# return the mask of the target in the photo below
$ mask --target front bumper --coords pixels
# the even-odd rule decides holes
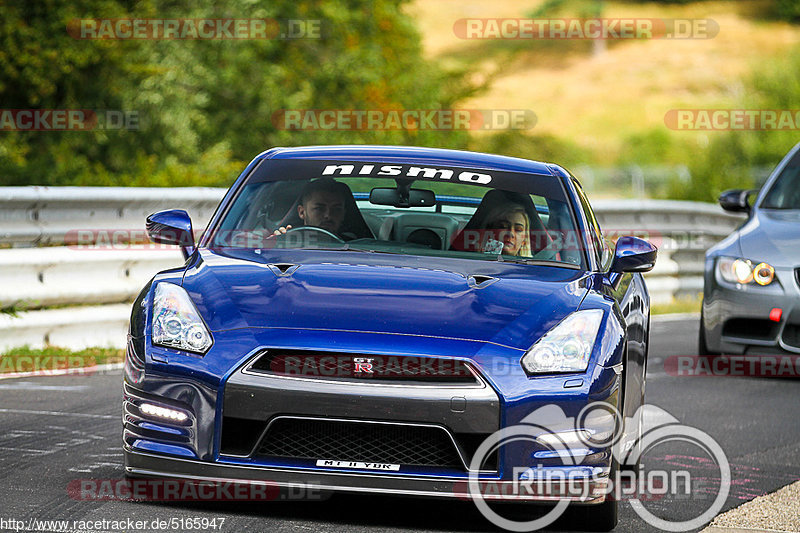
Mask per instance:
[[[206,369],[237,351],[246,341],[230,337],[218,340],[212,350],[222,350],[221,356],[200,358],[159,351],[146,341],[148,365],[142,382],[125,382],[124,439],[125,472],[130,476],[270,484],[283,487],[305,485],[324,491],[372,492],[418,496],[469,498],[468,483],[470,475],[478,476],[487,498],[508,499],[508,494],[516,494],[515,500],[595,502],[604,501],[611,455],[609,449],[582,450],[572,461],[542,452],[544,446],[530,441],[505,444],[500,448],[494,467],[470,470],[470,454],[483,439],[499,429],[530,422],[529,416],[543,407],[558,407],[569,430],[574,427],[574,419],[587,404],[596,401],[618,405],[621,378],[617,368],[593,365],[588,373],[527,378],[519,364],[520,353],[501,346],[425,342],[425,353],[432,357],[451,357],[453,353],[470,354],[468,361],[479,377],[477,386],[383,386],[302,379],[290,379],[247,373],[248,365],[267,345],[267,339],[256,339],[257,346],[220,379]],[[264,458],[255,453],[259,448],[249,444],[237,450],[225,446],[223,429],[228,418],[264,426],[281,417],[332,419],[377,423],[436,426],[450,433],[464,459],[460,468],[418,467],[401,466],[399,471],[388,473],[352,468],[325,468],[310,460]],[[335,346],[349,353],[368,343],[349,334],[321,339],[318,345],[307,331],[285,333],[287,341],[279,343],[274,334],[269,340],[272,346],[298,347],[300,337],[308,348]],[[567,493],[558,483],[517,494],[519,469],[533,469],[545,472],[567,473],[572,484]],[[138,407],[143,401],[187,413],[187,419],[180,424],[148,419]],[[410,344],[405,338],[393,348],[408,353]],[[546,416],[534,421],[542,426],[554,427]],[[385,344],[379,353],[386,353],[391,343]],[[351,459],[315,456],[319,459]]]
[[[307,494],[326,492],[372,493],[407,496],[470,499],[468,481],[463,479],[425,478],[410,476],[299,471],[294,469],[271,468],[215,463],[144,453],[124,447],[126,476],[159,479],[176,479],[203,482],[224,483],[267,484],[274,487],[301,489]],[[608,469],[593,469],[583,476],[573,476],[569,490],[565,490],[561,484],[554,484],[550,494],[545,490],[533,494],[526,490],[524,483],[486,479],[479,480],[481,494],[486,500],[555,502],[565,500],[577,503],[594,504],[605,501],[608,484]]]
[[[776,281],[765,287],[749,285],[742,286],[722,280],[716,272],[714,261],[708,261],[706,267],[706,283],[703,306],[703,312],[706,344],[710,351],[732,354],[753,354],[778,352],[800,353],[800,288],[793,268],[776,268]],[[770,318],[770,313],[776,308],[781,310],[781,318],[777,321]]]

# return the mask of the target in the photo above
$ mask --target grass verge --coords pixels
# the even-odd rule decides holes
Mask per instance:
[[[702,300],[699,296],[695,297],[685,297],[679,298],[668,304],[653,304],[651,307],[651,314],[655,315],[679,313],[699,313],[701,308]]]
[[[55,346],[48,346],[44,348],[31,348],[27,346],[14,348],[0,354],[0,374],[16,372],[47,371],[89,367],[101,364],[123,362],[125,350],[113,348],[89,348],[77,351]]]

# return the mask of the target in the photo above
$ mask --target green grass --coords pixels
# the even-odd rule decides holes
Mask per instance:
[[[651,308],[651,313],[654,314],[692,313],[699,313],[700,311],[702,300],[698,295],[697,297],[685,297],[679,298],[668,304],[653,304]]]
[[[74,368],[83,368],[101,364],[120,362],[124,359],[125,350],[112,348],[89,348],[77,351],[55,346],[49,346],[39,349],[25,346],[11,349],[0,355],[0,373],[23,372],[41,370],[50,370]]]

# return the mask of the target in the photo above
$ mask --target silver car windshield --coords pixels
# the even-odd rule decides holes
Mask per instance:
[[[800,155],[795,155],[794,157],[784,169],[775,181],[761,204],[761,208],[774,209],[800,209]]]

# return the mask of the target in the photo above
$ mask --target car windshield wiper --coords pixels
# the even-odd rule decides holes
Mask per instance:
[[[528,258],[519,258],[505,257],[501,255],[498,255],[496,260],[497,262],[543,266],[555,266],[579,269],[581,266],[562,261]]]

